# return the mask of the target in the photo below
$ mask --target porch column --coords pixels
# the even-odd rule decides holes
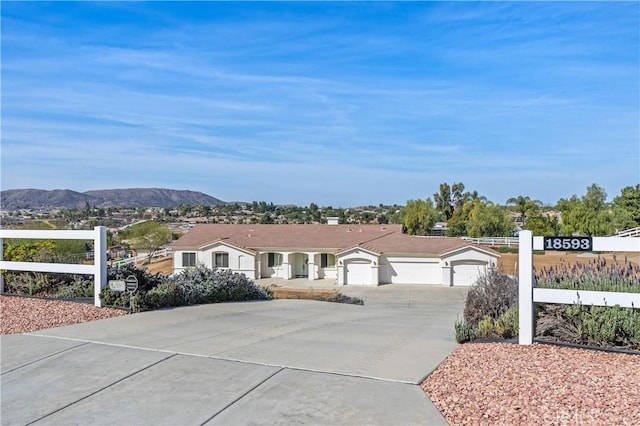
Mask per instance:
[[[308,258],[308,262],[307,267],[308,265],[308,279],[313,280],[314,280],[318,279],[317,275],[317,271],[315,265],[314,253],[307,253]]]
[[[282,266],[281,266],[283,274],[283,279],[287,280],[291,279],[292,276],[291,271],[291,267],[289,261],[289,257],[290,253],[283,252],[282,255]]]
[[[262,255],[260,252],[258,255],[257,253],[256,271],[256,275],[255,279],[259,279],[262,278],[261,265],[261,261]]]

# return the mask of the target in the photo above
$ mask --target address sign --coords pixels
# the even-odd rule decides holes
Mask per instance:
[[[592,237],[544,237],[543,241],[544,243],[544,250],[571,251],[593,251],[593,242]]]

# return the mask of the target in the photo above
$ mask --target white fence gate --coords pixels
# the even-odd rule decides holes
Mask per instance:
[[[92,230],[0,230],[0,270],[66,273],[94,275],[94,305],[100,308],[101,304],[99,293],[107,284],[107,238],[106,227],[100,225]],[[40,239],[45,240],[54,239],[77,240],[94,240],[94,261],[93,265],[79,264],[47,263],[3,261],[2,244],[4,239]],[[4,293],[4,279],[0,275],[0,293]]]
[[[544,237],[534,237],[532,231],[520,231],[519,236],[519,345],[531,345],[535,332],[534,303],[543,303],[573,304],[580,303],[584,305],[607,306],[619,305],[623,307],[640,308],[640,293],[630,293],[576,290],[540,288],[533,288],[533,250],[544,250]],[[592,251],[640,252],[640,238],[605,237],[592,237]]]

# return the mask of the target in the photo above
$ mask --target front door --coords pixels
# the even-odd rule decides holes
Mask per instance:
[[[294,263],[294,274],[296,278],[308,278],[309,275],[308,270],[308,255],[303,253],[296,253]]]

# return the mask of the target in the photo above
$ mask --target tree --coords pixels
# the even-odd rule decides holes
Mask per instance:
[[[474,190],[473,192],[466,192],[464,196],[467,201],[473,201],[478,200],[482,201],[486,203],[492,203],[486,198],[488,197],[479,195],[478,191]]]
[[[436,205],[436,210],[441,213],[444,219],[448,221],[453,214],[453,208],[451,196],[451,190],[450,186],[446,183],[441,183],[439,189],[439,193],[435,193],[434,198]]]
[[[406,234],[413,235],[429,235],[437,219],[438,212],[434,208],[431,199],[423,200],[408,200],[406,206],[403,211],[403,230]]]
[[[520,196],[509,198],[506,202],[507,206],[512,206],[512,210],[518,213],[522,219],[523,226],[525,226],[528,212],[536,209],[542,205],[541,201],[533,200],[527,196]]]
[[[513,223],[508,217],[502,207],[486,203],[478,199],[470,203],[473,206],[469,212],[469,217],[466,228],[468,235],[475,238],[482,237],[499,237],[512,235],[513,227]]]
[[[144,250],[148,251],[148,260],[150,261],[157,250],[172,240],[172,234],[169,228],[166,227],[155,221],[148,221],[131,227],[129,235],[130,243],[131,247],[137,250]]]
[[[451,188],[451,193],[454,213],[457,209],[461,209],[466,201],[466,197],[464,192],[465,186],[463,183],[454,183]]]
[[[271,224],[275,223],[271,214],[267,212],[262,215],[259,222],[261,224]]]
[[[640,226],[640,184],[633,186],[627,186],[621,190],[621,194],[613,199],[612,207],[613,209],[613,219],[614,225],[617,231],[620,231]]]
[[[577,234],[593,236],[601,236],[610,235],[614,231],[613,215],[606,204],[606,191],[595,183],[587,188],[587,193],[579,199],[575,194],[569,199],[563,199],[559,200],[557,207],[561,212],[563,224],[561,230],[562,234],[567,235]]]
[[[450,186],[446,183],[441,183],[439,187],[439,192],[434,194],[434,198],[436,206],[436,210],[440,213],[445,221],[449,221],[457,210],[461,209],[467,199],[466,195],[469,194],[464,192],[465,187],[463,183],[454,183]]]
[[[540,209],[536,209],[529,212],[526,227],[526,229],[532,231],[535,236],[556,236],[559,232],[559,224],[557,218],[543,215]]]

